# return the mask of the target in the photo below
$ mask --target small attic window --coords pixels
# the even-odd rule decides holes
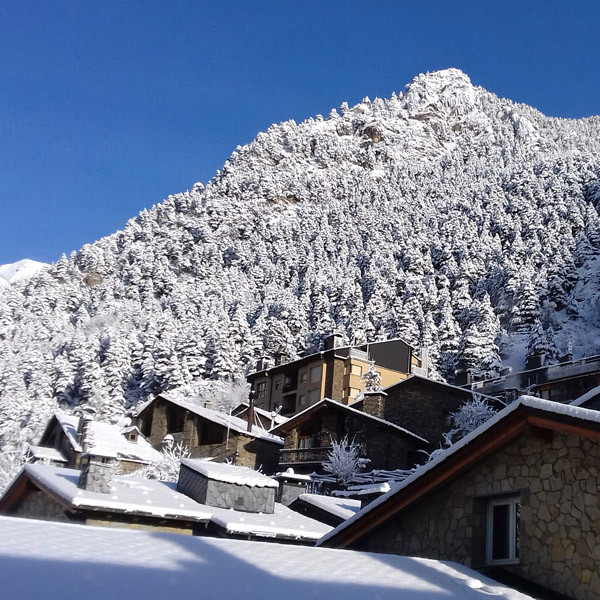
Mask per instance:
[[[133,442],[137,442],[138,440],[138,433],[135,431],[131,431],[127,433],[126,432],[125,436],[128,441]]]

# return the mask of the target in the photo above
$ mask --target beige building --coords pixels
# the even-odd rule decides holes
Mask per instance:
[[[353,403],[358,395],[365,388],[360,378],[367,372],[372,360],[380,377],[382,386],[386,387],[405,379],[412,373],[425,374],[426,367],[421,359],[415,356],[413,348],[402,340],[398,339],[355,346],[341,346],[339,336],[333,335],[328,338],[325,350],[290,362],[271,367],[261,364],[258,370],[247,377],[254,393],[256,405],[260,408],[269,411],[280,409],[281,414],[289,416],[298,413],[326,397],[346,405]]]

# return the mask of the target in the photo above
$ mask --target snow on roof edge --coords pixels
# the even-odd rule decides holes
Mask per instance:
[[[335,536],[368,513],[385,502],[451,456],[477,438],[517,409],[522,406],[587,420],[591,422],[600,423],[600,411],[565,405],[559,403],[530,396],[522,396],[499,412],[478,428],[448,448],[442,451],[432,460],[419,467],[410,475],[400,482],[392,486],[391,490],[373,501],[355,515],[342,523],[318,541],[316,545],[319,546]]]

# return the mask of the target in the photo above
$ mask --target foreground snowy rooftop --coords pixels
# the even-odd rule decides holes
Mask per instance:
[[[483,600],[491,597],[498,600],[532,600],[531,598],[501,585],[457,564],[423,559],[308,547],[93,527],[6,517],[0,517],[0,578],[3,598],[31,600],[47,597],[65,600],[115,600],[135,598],[202,598],[218,600],[243,598],[250,600],[285,598],[289,600],[323,599],[332,600]]]
[[[198,503],[176,490],[176,485],[158,481],[124,476],[115,476],[111,493],[106,494],[80,489],[77,484],[80,472],[76,470],[39,464],[27,464],[23,469],[35,483],[74,508],[111,511],[131,514],[207,522],[212,514],[212,508]]]
[[[227,534],[271,538],[281,538],[302,541],[316,541],[331,530],[330,526],[298,513],[276,502],[274,514],[252,513],[203,505],[176,490],[176,484],[125,476],[114,476],[112,493],[106,494],[84,490],[77,487],[79,471],[39,464],[30,464],[24,466],[24,471],[37,485],[73,508],[97,511],[117,512],[127,514],[203,522],[209,521],[226,530]]]

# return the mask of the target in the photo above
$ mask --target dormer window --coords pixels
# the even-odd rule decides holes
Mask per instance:
[[[130,432],[127,437],[127,439],[131,442],[137,442],[138,438],[138,434],[135,432]]]

